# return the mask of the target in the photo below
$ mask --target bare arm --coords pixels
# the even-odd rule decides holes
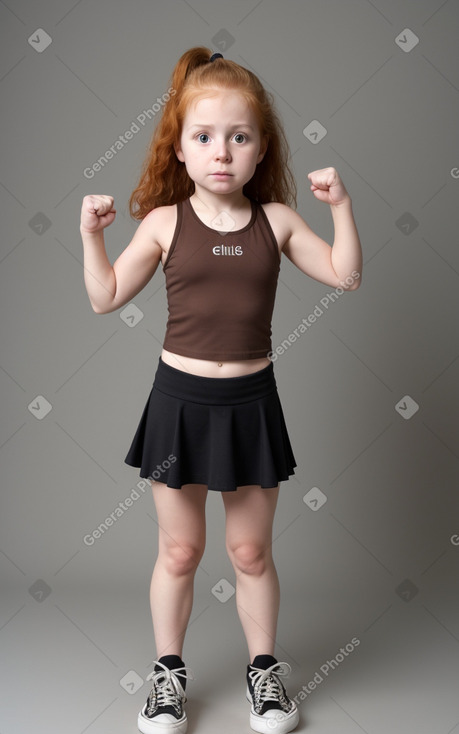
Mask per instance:
[[[122,307],[141,291],[153,276],[161,259],[162,250],[155,238],[154,232],[157,231],[158,221],[160,217],[159,210],[154,210],[141,222],[132,240],[118,258],[112,267],[106,254],[103,229],[112,223],[116,215],[112,197],[100,195],[90,195],[83,198],[80,228],[84,252],[84,281],[92,309],[99,314],[112,312]]]
[[[354,283],[348,287],[349,290],[354,290],[361,284],[362,270],[362,252],[361,245],[354,218],[352,208],[352,203],[351,198],[339,205],[331,205],[330,207],[333,218],[335,234],[334,241],[331,253],[331,260],[333,268],[336,273],[341,279],[352,278],[352,273],[358,273],[357,277],[354,277]]]
[[[287,207],[286,215],[289,225],[289,237],[283,248],[285,255],[302,271],[317,280],[333,287],[343,286],[348,290],[355,290],[360,286],[362,274],[362,249],[352,210],[352,201],[335,169],[329,168],[313,172],[308,176],[312,182],[311,188],[318,200],[329,203],[334,223],[335,233],[333,247],[315,234],[299,214]]]
[[[97,313],[105,313],[109,311],[108,307],[113,301],[116,290],[116,281],[114,272],[106,254],[103,231],[99,231],[92,233],[84,231],[80,226],[80,231],[83,243],[84,253],[84,280],[89,299],[93,310]]]

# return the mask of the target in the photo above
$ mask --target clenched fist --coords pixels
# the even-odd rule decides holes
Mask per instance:
[[[332,167],[321,169],[309,173],[308,178],[310,182],[310,188],[316,198],[320,201],[333,205],[338,205],[346,201],[350,201],[350,197],[336,169]]]
[[[83,200],[81,212],[80,231],[91,233],[97,232],[112,224],[116,215],[116,211],[113,206],[114,202],[114,198],[107,195],[86,195]]]

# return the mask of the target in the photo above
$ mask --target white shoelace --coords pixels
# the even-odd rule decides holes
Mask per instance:
[[[154,661],[155,665],[159,665],[163,670],[159,671],[155,670],[147,676],[147,681],[153,680],[153,687],[150,693],[149,699],[148,712],[151,715],[157,708],[168,705],[173,706],[178,713],[181,713],[181,703],[186,701],[185,692],[178,677],[179,676],[192,680],[194,680],[192,672],[189,668],[183,667],[171,670],[158,661]]]
[[[261,710],[264,702],[269,701],[278,701],[286,712],[290,708],[291,703],[286,695],[277,676],[289,676],[291,672],[291,666],[287,663],[283,662],[281,663],[276,663],[266,669],[256,668],[252,668],[249,672],[249,677],[252,683],[254,690],[254,706],[257,711]]]

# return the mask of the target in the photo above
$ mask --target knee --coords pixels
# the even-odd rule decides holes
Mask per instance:
[[[256,543],[248,542],[233,546],[227,545],[227,551],[230,559],[236,572],[241,572],[252,575],[261,575],[272,561],[271,551],[271,547],[266,548]]]
[[[172,544],[160,552],[159,557],[168,573],[177,577],[185,575],[194,574],[204,552],[204,548],[187,545]]]

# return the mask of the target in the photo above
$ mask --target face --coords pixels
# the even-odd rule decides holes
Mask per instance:
[[[201,186],[212,193],[227,194],[237,191],[252,178],[257,165],[262,159],[266,150],[266,142],[261,140],[260,134],[255,115],[242,95],[236,92],[226,91],[211,97],[201,98],[189,107],[184,120],[180,144],[176,149],[178,159],[184,162],[189,176],[195,183],[197,188]]]

